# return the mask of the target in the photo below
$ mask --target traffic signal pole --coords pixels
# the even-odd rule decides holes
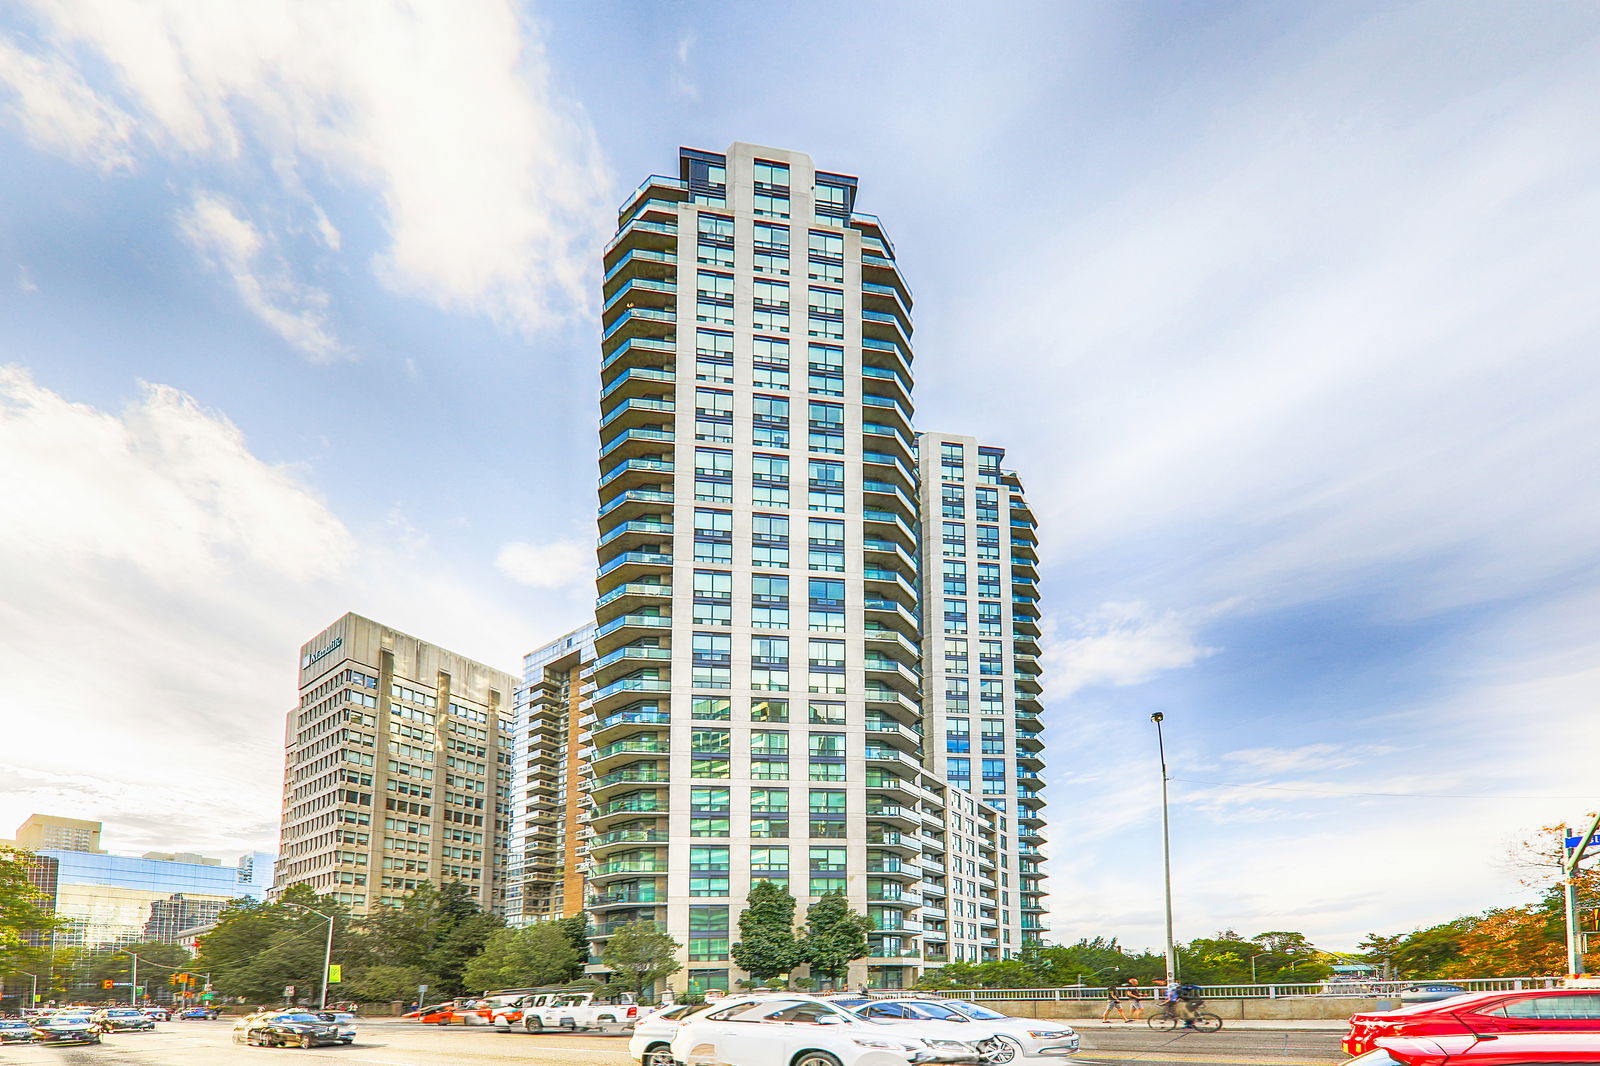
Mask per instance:
[[[1577,898],[1576,873],[1600,824],[1600,815],[1596,815],[1580,838],[1577,847],[1563,850],[1564,897],[1568,958],[1568,973],[1575,976],[1584,974],[1582,934],[1579,928]]]

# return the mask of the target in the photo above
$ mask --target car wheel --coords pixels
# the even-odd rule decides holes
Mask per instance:
[[[301,1034],[299,1045],[302,1049],[312,1049],[315,1045],[315,1041],[310,1033]]]
[[[1023,1050],[1020,1044],[1002,1035],[996,1035],[990,1040],[979,1043],[978,1048],[983,1057],[984,1063],[994,1065],[1014,1063],[1022,1057]]]
[[[818,1050],[802,1051],[793,1061],[791,1066],[842,1066],[840,1060],[835,1056],[827,1052]]]
[[[537,1018],[529,1017],[524,1020],[524,1028],[527,1033],[536,1033],[542,1031],[542,1026]]]
[[[648,1047],[643,1054],[640,1066],[674,1066],[669,1044],[661,1043]]]
[[[353,1044],[354,1038],[342,1038],[340,1042],[347,1046]]]

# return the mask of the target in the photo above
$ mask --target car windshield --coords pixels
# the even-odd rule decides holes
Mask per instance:
[[[78,1023],[86,1023],[91,1020],[89,1015],[85,1013],[77,1013],[73,1014],[58,1014],[51,1017],[48,1021],[55,1022]]]
[[[1001,1020],[1006,1018],[1007,1016],[988,1008],[966,1001],[945,1001],[949,1005],[972,1018],[980,1020]]]
[[[295,1013],[279,1015],[272,1019],[274,1022],[289,1022],[311,1024],[323,1024],[324,1020],[312,1014],[306,1013]]]
[[[120,1009],[111,1009],[106,1012],[109,1016],[122,1017],[142,1017],[144,1012],[131,1008],[124,1008]]]

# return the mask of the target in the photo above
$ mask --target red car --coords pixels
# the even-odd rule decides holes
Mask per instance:
[[[1348,1062],[1344,1066],[1534,1066],[1538,1064],[1592,1064],[1600,1062],[1600,1031],[1584,1033],[1564,1032],[1512,1033],[1498,1036],[1459,1034],[1431,1037],[1382,1038],[1376,1048]]]
[[[403,1015],[403,1018],[417,1020],[424,1024],[433,1024],[446,1025],[450,1024],[452,1015],[456,1008],[454,1001],[441,1004],[427,1007]]]
[[[1471,993],[1445,1000],[1385,1011],[1354,1014],[1341,1048],[1349,1055],[1359,1055],[1372,1050],[1381,1037],[1430,1037],[1449,1034],[1486,1034],[1562,1032],[1600,1034],[1600,989],[1540,989]]]

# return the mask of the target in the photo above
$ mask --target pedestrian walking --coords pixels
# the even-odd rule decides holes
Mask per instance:
[[[1114,1010],[1125,1023],[1130,1020],[1122,1007],[1122,998],[1117,985],[1109,984],[1106,989],[1106,996],[1107,1002],[1102,1014],[1102,1024],[1111,1024],[1110,1015]]]
[[[1137,978],[1129,978],[1123,989],[1127,999],[1127,1009],[1131,1015],[1125,1019],[1130,1023],[1142,1017],[1143,1003],[1146,997],[1143,989],[1139,987]]]

